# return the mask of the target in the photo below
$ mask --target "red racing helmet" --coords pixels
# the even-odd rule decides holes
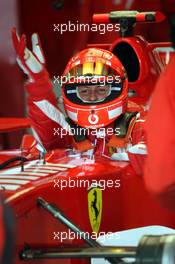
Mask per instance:
[[[120,115],[126,111],[127,102],[128,82],[126,71],[121,63],[116,56],[109,51],[98,48],[87,48],[71,58],[67,65],[62,77],[62,84],[64,80],[62,87],[62,95],[65,109],[69,118],[80,126],[94,129],[104,127],[112,122]]]

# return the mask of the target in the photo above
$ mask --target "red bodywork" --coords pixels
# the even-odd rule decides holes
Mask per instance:
[[[1,133],[10,132],[16,130],[29,128],[30,126],[30,120],[27,118],[1,118],[0,121],[0,131]]]
[[[110,50],[113,53],[119,58],[126,70],[128,75],[129,88],[130,94],[130,99],[135,102],[139,104],[145,105],[148,101],[153,90],[156,82],[161,72],[169,61],[170,58],[174,51],[171,47],[171,42],[159,43],[149,43],[141,36],[135,36],[132,34],[124,37],[118,37],[112,43],[106,44],[89,44],[88,47],[99,47]],[[124,17],[124,20],[127,16],[127,12],[125,12],[125,16],[122,15],[123,11],[116,12],[115,11],[108,14],[95,14],[93,17],[93,23],[110,23],[117,24],[120,18]],[[143,12],[139,13],[135,11],[132,11],[128,13],[132,17],[132,12],[136,12],[135,17],[135,24],[141,22],[148,23],[145,17],[150,12]],[[165,18],[163,14],[159,12],[154,12],[154,22],[161,23]],[[112,19],[109,18],[113,12]],[[114,13],[118,13],[115,17]]]
[[[132,81],[129,80],[128,86],[130,90],[134,90],[135,92],[131,98],[131,100],[139,104],[145,105],[148,101],[153,90],[156,82],[161,72],[165,66],[165,58],[166,50],[160,54],[155,50],[155,46],[153,46],[140,36],[136,36],[138,37],[120,38],[116,39],[113,44],[91,44],[87,47],[101,47],[108,49],[116,55],[117,55],[116,51],[119,46],[119,50],[122,44],[126,44],[129,48],[129,45],[136,55],[137,61],[138,59],[139,71],[138,77],[136,80]],[[159,47],[160,43],[157,43],[157,47]],[[133,65],[130,66],[133,67]]]
[[[75,246],[83,243],[79,240],[64,239],[62,242],[58,238],[54,239],[54,232],[68,232],[67,228],[55,219],[47,212],[37,206],[37,198],[42,197],[47,201],[55,205],[72,221],[83,230],[92,233],[88,211],[88,186],[82,186],[73,188],[69,187],[62,188],[58,187],[58,181],[64,180],[64,184],[72,179],[76,182],[81,179],[87,180],[91,183],[95,181],[110,180],[114,183],[120,179],[120,187],[115,184],[102,190],[102,217],[99,232],[114,232],[127,229],[151,225],[160,225],[175,228],[175,214],[165,209],[161,208],[145,189],[143,179],[135,174],[128,162],[117,162],[111,161],[102,157],[98,158],[94,161],[83,158],[68,157],[68,152],[61,150],[57,150],[47,154],[46,159],[46,165],[41,161],[28,161],[24,167],[24,172],[20,172],[20,166],[18,172],[14,171],[15,167],[0,171],[0,184],[6,188],[2,192],[8,202],[12,207],[16,217],[17,236],[16,239],[17,244],[15,264],[23,262],[19,258],[18,254],[27,245],[32,248],[49,248],[65,246]],[[76,166],[60,172],[60,167],[54,168],[55,164],[73,164]],[[63,263],[63,260],[37,260],[37,263]],[[70,260],[64,260],[64,263],[85,263],[81,260]],[[46,167],[51,171],[45,174]],[[27,263],[36,263],[32,260]],[[7,190],[13,187],[15,190]],[[17,181],[23,179],[21,183]],[[40,177],[37,173],[41,173]]]

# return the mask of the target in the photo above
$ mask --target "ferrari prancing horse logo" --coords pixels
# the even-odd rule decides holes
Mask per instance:
[[[98,233],[100,226],[101,222],[102,210],[102,191],[101,189],[97,187],[94,187],[90,189],[88,193],[88,205],[89,217],[91,225],[93,232],[94,232]]]

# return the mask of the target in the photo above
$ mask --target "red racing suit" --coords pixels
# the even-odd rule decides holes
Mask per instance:
[[[151,106],[148,115],[146,123],[147,140],[148,148],[148,157],[145,168],[145,172],[144,176],[146,184],[149,190],[159,199],[161,203],[167,207],[175,208],[175,56],[173,56],[170,62],[165,70],[162,74],[158,82],[153,94]]]
[[[47,73],[48,72],[42,73],[42,78],[39,78],[39,73],[38,76],[37,81],[27,83],[26,88],[29,94],[28,100],[29,116],[31,120],[34,134],[36,138],[45,149],[46,151],[58,148],[72,148],[72,147],[78,151],[83,152],[93,150],[93,154],[97,155],[101,154],[105,156],[111,157],[116,160],[131,160],[133,166],[139,174],[142,173],[143,162],[142,161],[144,157],[142,149],[141,151],[134,145],[144,142],[144,119],[139,117],[138,109],[142,109],[136,105],[132,105],[127,109],[137,112],[137,115],[129,117],[129,122],[124,121],[126,124],[125,128],[126,132],[124,137],[120,138],[113,134],[108,135],[103,133],[103,135],[99,134],[94,135],[91,130],[89,134],[82,140],[75,140],[75,137],[67,133],[70,126],[62,112],[61,112],[57,106],[57,101],[52,89],[52,84]],[[66,133],[59,134],[61,128]],[[108,127],[113,128],[114,126],[114,122]],[[124,124],[120,124],[121,127]]]

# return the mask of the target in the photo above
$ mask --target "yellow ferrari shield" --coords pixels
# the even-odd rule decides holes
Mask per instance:
[[[98,233],[100,226],[101,222],[102,210],[102,191],[101,189],[97,187],[94,187],[90,189],[88,193],[88,205],[89,217],[91,225],[93,232],[94,232]]]

